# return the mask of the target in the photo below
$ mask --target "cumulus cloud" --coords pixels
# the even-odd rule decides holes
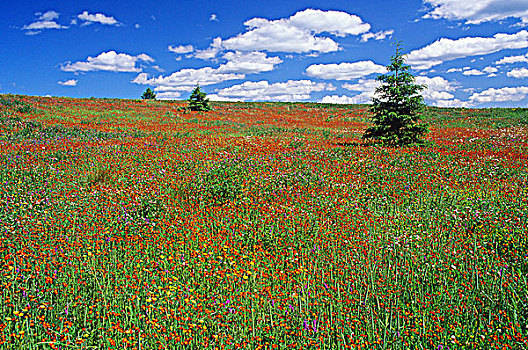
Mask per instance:
[[[355,96],[339,95],[328,95],[323,97],[320,102],[323,103],[346,104],[362,104],[367,103],[371,101],[371,94],[365,92]]]
[[[86,11],[84,11],[84,12],[78,15],[77,18],[83,21],[84,21],[82,25],[87,25],[95,23],[98,23],[106,25],[120,25],[120,24],[114,17],[108,16],[102,13],[90,14]]]
[[[489,66],[480,70],[473,68],[469,67],[457,68],[452,68],[447,70],[446,73],[462,72],[463,75],[470,76],[479,76],[487,74],[488,77],[496,76],[495,72],[498,72],[498,68]]]
[[[49,21],[53,20],[58,19],[60,14],[58,12],[50,10],[44,13],[37,12],[35,15],[39,16],[38,19],[41,20],[45,21]]]
[[[177,54],[183,54],[193,52],[194,48],[193,49],[193,45],[188,44],[190,45],[184,45],[174,46],[170,45],[168,46],[168,50]]]
[[[226,73],[218,72],[217,69],[208,67],[197,69],[183,69],[166,76],[150,77],[145,73],[141,73],[131,82],[138,84],[154,86],[156,87],[156,91],[187,91],[197,84],[203,86],[215,84],[230,80],[242,79],[245,78],[245,74]]]
[[[528,69],[526,68],[516,68],[518,69],[514,69],[507,73],[507,76],[519,79],[528,77]]]
[[[350,63],[346,62],[338,64],[314,64],[307,67],[306,72],[309,76],[325,79],[345,80],[349,80],[366,76],[375,73],[386,73],[387,71],[386,67],[376,64],[371,61],[359,61]]]
[[[421,70],[430,68],[448,61],[471,56],[482,55],[486,55],[506,49],[519,49],[528,47],[528,31],[524,30],[514,34],[499,33],[491,37],[465,37],[454,40],[445,38],[442,38],[429,45],[411,52],[407,56],[407,61],[413,68]]]
[[[461,74],[468,76],[475,76],[484,75],[485,73],[476,69],[469,69],[471,70],[466,70]]]
[[[215,58],[218,53],[223,50],[222,44],[222,40],[220,37],[216,37],[218,38],[213,39],[213,43],[207,49],[203,50],[198,50],[192,55],[193,57],[205,60],[209,60]]]
[[[221,59],[226,61],[217,68],[209,67],[205,67],[197,69],[191,68],[182,69],[167,76],[150,77],[145,73],[139,74],[132,82],[138,84],[154,86],[156,91],[164,92],[185,91],[189,91],[197,84],[204,86],[216,84],[227,81],[232,80],[244,79],[247,74],[252,74],[274,70],[277,64],[279,64],[283,61],[278,57],[268,57],[266,53],[262,52],[240,52],[226,52]],[[226,97],[219,94],[217,98],[222,98]]]
[[[394,32],[394,30],[388,30],[384,31],[381,31],[374,33],[369,32],[362,35],[361,38],[361,42],[365,42],[371,39],[378,40],[383,40],[387,38],[388,37],[390,38]]]
[[[343,37],[347,35],[358,35],[367,31],[370,29],[370,24],[364,23],[360,17],[345,12],[337,11],[325,11],[314,9],[306,9],[306,10],[298,12],[287,20],[285,21],[287,22],[295,27],[313,32],[317,34],[327,32],[337,36]]]
[[[422,17],[426,18],[456,20],[461,20],[468,24],[477,24],[485,22],[503,20],[509,18],[514,18],[519,20],[524,24],[528,24],[528,5],[526,0],[480,0],[476,1],[472,0],[424,0],[424,4],[429,5],[431,9]]]
[[[70,80],[63,81],[59,81],[58,84],[64,86],[71,86],[69,87],[77,86],[78,80],[74,79],[70,79]]]
[[[359,79],[357,83],[351,84],[347,83],[343,84],[343,88],[353,91],[369,92],[373,93],[378,86],[380,86],[380,82],[374,79]]]
[[[427,86],[427,89],[423,90],[421,93],[426,103],[438,107],[471,107],[470,103],[466,101],[462,101],[454,96],[454,93],[461,87],[456,83],[449,81],[442,77],[438,76],[433,77],[419,76],[416,79],[416,83]]]
[[[272,101],[296,101],[310,99],[311,93],[328,90],[331,91],[336,89],[332,84],[323,83],[319,83],[309,80],[291,80],[284,82],[270,84],[267,80],[262,81],[254,82],[248,81],[241,84],[222,89],[216,92],[216,96],[220,98],[226,98],[244,101],[249,100]]]
[[[507,56],[495,62],[495,64],[501,65],[505,64],[522,63],[528,63],[528,54],[524,55],[512,56]]]
[[[489,67],[485,67],[482,71],[485,73],[490,74],[498,72],[498,69],[495,67],[487,66]]]
[[[456,90],[458,86],[442,77],[438,76],[433,77],[421,76],[417,76],[416,79],[416,83],[421,85],[425,85],[428,87],[420,92],[427,103],[438,106],[446,106],[450,100],[453,100],[455,96],[452,93]]]
[[[124,53],[117,53],[114,51],[109,51],[107,52],[103,52],[96,57],[88,57],[86,61],[80,61],[71,63],[67,63],[61,66],[61,70],[71,72],[105,71],[120,72],[140,72],[142,69],[135,66],[138,61],[151,62],[155,61],[151,57],[145,54],[140,54],[136,56],[132,56]]]
[[[218,72],[225,73],[238,73],[251,74],[275,70],[275,66],[283,62],[279,57],[267,57],[266,53],[262,52],[252,52],[246,53],[236,51],[238,52],[228,52],[222,56],[227,60],[227,63],[221,65],[217,70]]]
[[[347,83],[343,84],[343,88],[351,91],[360,92],[359,94],[353,96],[343,95],[330,95],[324,96],[321,100],[322,103],[349,104],[358,104],[369,103],[375,94],[375,90],[381,83],[373,79],[360,79],[355,83]]]
[[[27,35],[32,35],[40,33],[43,29],[65,29],[69,27],[63,26],[57,23],[56,21],[59,17],[60,13],[51,10],[44,13],[37,12],[34,16],[37,16],[37,20],[29,24],[23,26],[21,30],[25,30]]]
[[[358,35],[369,31],[370,27],[369,23],[364,23],[360,17],[339,11],[325,11],[314,9],[308,9],[298,12],[291,17],[275,20],[269,20],[262,18],[253,18],[244,23],[248,31],[222,41],[223,48],[234,51],[263,51],[299,53],[317,52],[321,53],[337,51],[339,47],[338,43],[326,36],[318,35],[324,33],[340,37],[348,35]]]
[[[528,86],[521,86],[517,87],[491,88],[477,93],[473,93],[469,98],[470,101],[476,104],[485,103],[508,102],[517,102],[523,100],[528,94]]]
[[[241,101],[241,100],[236,98],[222,97],[215,94],[208,94],[207,97],[208,97],[210,101],[217,101],[230,102],[234,102]]]
[[[168,91],[164,92],[160,92],[156,93],[156,98],[162,100],[171,100],[178,99],[181,97],[181,93],[177,91]]]

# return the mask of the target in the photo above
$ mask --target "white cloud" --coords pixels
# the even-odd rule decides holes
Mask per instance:
[[[35,15],[39,16],[38,20],[49,21],[57,19],[58,19],[60,14],[58,12],[50,10],[42,14],[43,13],[37,12]]]
[[[353,91],[369,92],[373,93],[378,86],[380,86],[380,82],[374,79],[369,79],[365,80],[363,79],[359,79],[357,83],[351,84],[347,83],[343,84],[343,88]]]
[[[468,76],[475,76],[484,75],[485,73],[476,69],[469,69],[471,70],[466,70],[461,74]]]
[[[339,47],[336,41],[329,38],[323,37],[316,37],[309,32],[298,28],[281,24],[279,25],[271,22],[259,24],[246,22],[246,25],[256,25],[256,28],[238,36],[225,40],[224,45],[227,49],[245,51],[256,51],[263,50],[275,52],[288,52],[303,53],[312,51],[323,52],[327,52],[338,51]]]
[[[525,29],[515,34],[498,33],[492,37],[465,37],[454,40],[445,38],[442,38],[429,45],[411,52],[407,56],[407,61],[414,69],[428,69],[433,66],[441,64],[448,61],[471,56],[481,55],[485,55],[506,49],[519,49],[528,47],[528,33]]]
[[[154,62],[154,59],[147,55],[147,54],[141,53],[143,54],[136,55],[137,59],[147,62]]]
[[[227,52],[221,57],[228,62],[221,64],[218,68],[206,67],[197,69],[191,68],[182,69],[167,76],[150,77],[145,73],[139,74],[132,82],[137,84],[150,85],[155,87],[155,91],[164,92],[189,91],[197,84],[204,86],[216,84],[226,81],[233,80],[244,79],[247,74],[253,74],[273,70],[277,64],[279,64],[283,61],[278,57],[269,57],[263,52]],[[188,49],[183,46],[183,49],[175,48],[176,50],[184,51]],[[219,96],[220,99],[227,96]]]
[[[25,30],[27,35],[32,35],[40,33],[44,29],[65,29],[69,27],[58,24],[55,20],[59,18],[59,13],[55,11],[50,11],[43,13],[38,12],[34,14],[37,16],[37,20],[29,24],[22,27],[22,30]]]
[[[359,79],[357,83],[351,84],[347,83],[343,84],[343,88],[353,91],[357,91],[362,92],[358,95],[354,96],[349,96],[345,95],[341,96],[337,95],[325,96],[320,102],[327,103],[352,104],[369,103],[375,94],[375,90],[381,83],[374,79]]]
[[[249,30],[222,42],[224,48],[235,51],[265,51],[298,53],[321,52],[319,53],[331,52],[339,50],[339,44],[327,36],[317,36],[317,34],[326,33],[341,37],[348,35],[357,35],[367,32],[370,28],[369,23],[364,23],[360,17],[339,11],[325,11],[313,9],[307,9],[299,12],[290,17],[277,20],[269,20],[262,18],[253,18],[244,23]]]
[[[509,18],[513,18],[521,20],[523,24],[528,24],[528,2],[524,0],[432,0],[424,0],[424,3],[430,5],[431,9],[427,14],[422,17],[426,18],[456,20],[463,20],[468,24],[477,24],[485,22],[503,20]]]
[[[375,33],[371,33],[371,32],[363,34],[361,37],[361,41],[364,42],[368,41],[369,39],[380,40],[386,39],[387,37],[391,37],[394,32],[394,30],[387,30],[385,31],[380,31]]]
[[[219,21],[217,15],[213,13],[213,15],[212,13],[209,19],[209,21]]]
[[[280,101],[296,101],[309,99],[312,92],[318,92],[327,90],[331,91],[336,89],[332,84],[322,83],[318,83],[308,80],[290,80],[286,82],[282,82],[270,84],[267,80],[255,82],[247,81],[242,84],[236,85],[216,91],[216,97],[234,99],[243,101],[250,100],[256,100],[267,101],[271,100]]]
[[[262,52],[251,52],[247,53],[239,52],[228,52],[222,57],[227,60],[227,63],[221,65],[217,70],[217,72],[226,73],[239,73],[250,74],[270,71],[274,70],[276,65],[284,62],[278,57],[267,57],[266,53]]]
[[[86,11],[85,11],[77,16],[77,18],[84,21],[83,25],[88,25],[94,23],[98,23],[108,25],[120,25],[120,23],[113,17],[102,14],[103,13],[90,14]]]
[[[211,101],[220,101],[233,102],[242,101],[239,99],[235,98],[221,97],[215,94],[208,94],[207,97]]]
[[[485,67],[482,71],[485,73],[490,74],[498,72],[498,69],[494,67],[488,66],[489,67]]]
[[[337,36],[343,37],[347,35],[357,35],[366,32],[370,29],[370,24],[364,23],[360,17],[345,12],[335,11],[325,11],[314,9],[306,9],[306,10],[298,12],[287,20],[285,21],[297,28],[304,29],[317,34],[327,32]]]
[[[514,69],[507,73],[507,76],[519,79],[528,77],[528,69],[526,68],[516,68],[518,69]]]
[[[488,66],[481,70],[475,69],[470,67],[456,68],[452,68],[447,70],[446,73],[462,72],[463,75],[470,76],[478,76],[488,74],[488,77],[497,76],[494,73],[498,72],[498,69],[494,67]]]
[[[495,62],[495,64],[501,65],[504,64],[523,63],[528,63],[528,54],[525,55],[511,56],[509,56],[505,57],[500,60]]]
[[[184,45],[174,46],[170,45],[168,46],[168,50],[177,54],[183,54],[193,52],[194,48],[193,49],[193,45],[188,44],[190,45]]]
[[[23,26],[22,30],[32,30],[51,29],[63,29],[68,27],[66,27],[58,24],[54,21],[37,21],[27,25]]]
[[[197,69],[183,69],[166,76],[150,77],[145,73],[141,73],[131,82],[138,84],[155,86],[157,91],[186,91],[198,84],[203,86],[215,84],[230,80],[242,79],[245,78],[245,74],[224,73],[218,72],[217,69],[208,67]]]
[[[155,87],[153,91],[160,92],[176,92],[187,91],[189,92],[193,90],[196,85],[195,83],[194,85],[182,86],[168,86],[160,85]],[[144,78],[139,76],[134,79],[139,81],[131,81],[139,84],[143,84],[142,83],[138,82]],[[148,79],[148,75],[144,74],[146,75],[146,79]]]
[[[421,93],[426,103],[441,107],[464,107],[468,105],[467,103],[456,99],[453,93],[458,89],[458,85],[445,79],[445,78],[438,76],[433,77],[419,76],[415,78],[417,84],[428,86]]]
[[[349,80],[366,76],[375,73],[386,73],[387,71],[386,67],[376,64],[371,61],[360,61],[351,63],[345,62],[338,64],[314,64],[307,67],[306,72],[309,76],[325,79]]]
[[[470,101],[474,103],[483,103],[506,102],[517,102],[523,100],[528,94],[528,86],[521,86],[519,87],[514,87],[492,88],[486,90],[478,93],[473,93],[469,98]]]
[[[222,50],[222,38],[218,37],[214,39],[213,38],[213,42],[210,46],[210,47],[204,50],[199,50],[191,56],[201,59],[205,60],[209,60],[215,58],[218,53]]]
[[[181,93],[176,91],[169,91],[165,92],[162,92],[156,93],[156,98],[160,100],[171,100],[178,99],[181,97]]]
[[[78,80],[74,79],[70,79],[70,80],[63,81],[59,81],[58,84],[64,86],[71,86],[69,87],[77,86]]]
[[[370,102],[372,96],[368,92],[364,92],[356,96],[338,95],[328,95],[323,97],[320,102],[323,103],[346,104],[362,104]]]
[[[132,56],[124,53],[117,53],[114,51],[110,51],[106,52],[103,52],[96,57],[88,57],[86,61],[80,61],[72,63],[68,63],[62,66],[60,70],[71,72],[103,71],[124,72],[140,72],[141,68],[136,67],[136,62],[140,61],[151,62],[155,61],[151,57],[145,54],[141,54],[136,56]]]

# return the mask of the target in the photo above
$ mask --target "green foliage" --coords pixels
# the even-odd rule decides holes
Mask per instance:
[[[113,182],[109,169],[104,167],[97,167],[96,170],[87,175],[86,182],[87,186],[91,187],[100,184],[109,184]]]
[[[363,135],[363,139],[373,140],[389,146],[399,146],[423,142],[421,138],[428,131],[427,126],[423,124],[419,124],[419,115],[425,106],[420,92],[427,86],[415,84],[415,78],[409,71],[409,66],[404,65],[405,61],[405,57],[400,48],[400,43],[397,43],[396,52],[391,58],[391,63],[387,66],[387,70],[393,74],[381,75],[376,78],[382,85],[375,89],[377,97],[373,97],[371,110],[372,114],[371,119],[374,125],[368,128]]]
[[[17,99],[12,95],[5,95],[1,97],[0,98],[0,105],[14,110],[23,114],[27,114],[35,111],[35,107],[34,109],[29,103]]]
[[[142,99],[149,100],[154,100],[156,99],[156,95],[150,88],[146,88],[148,89],[141,95]]]
[[[220,205],[237,199],[242,195],[243,171],[240,166],[240,165],[227,162],[221,162],[209,171],[203,174],[199,182],[199,192],[204,203],[210,205]]]
[[[46,125],[41,122],[33,120],[26,120],[17,116],[8,116],[0,119],[0,127],[3,131],[0,135],[0,140],[5,140],[11,142],[23,142],[28,141],[39,142],[43,140],[105,140],[115,138],[121,135],[117,133],[86,128],[82,128],[75,126],[64,126],[60,124],[50,125]]]
[[[188,109],[192,111],[210,111],[211,109],[210,105],[209,104],[209,99],[206,98],[206,93],[201,91],[201,90],[198,84],[195,89],[192,92],[190,97],[188,101]]]

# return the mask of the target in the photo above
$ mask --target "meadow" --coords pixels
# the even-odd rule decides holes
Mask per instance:
[[[213,112],[187,112],[184,102],[58,98],[0,95],[0,349],[481,349],[528,349],[528,109],[444,109],[428,107],[423,116],[431,131],[424,146],[393,148],[362,145],[361,136],[369,122],[367,105],[328,105],[304,103],[213,103]]]

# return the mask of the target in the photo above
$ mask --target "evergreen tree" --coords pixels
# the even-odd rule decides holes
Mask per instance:
[[[423,124],[419,124],[419,114],[424,108],[424,101],[420,93],[427,86],[415,84],[415,77],[409,72],[410,66],[404,65],[405,58],[400,47],[400,42],[398,42],[396,48],[396,53],[391,58],[391,63],[386,67],[390,74],[377,76],[376,80],[381,82],[381,86],[376,88],[376,96],[372,100],[372,105],[370,109],[373,115],[370,118],[374,125],[368,128],[363,135],[363,139],[375,141],[391,146],[399,146],[423,142],[421,137],[428,132],[427,126]]]
[[[154,100],[156,99],[156,95],[150,88],[146,88],[148,89],[141,95],[142,99],[150,100]]]
[[[188,109],[192,111],[208,111],[212,109],[209,105],[209,99],[206,98],[207,94],[206,93],[201,91],[199,85],[197,85],[195,89],[192,92],[190,97],[188,101]]]

